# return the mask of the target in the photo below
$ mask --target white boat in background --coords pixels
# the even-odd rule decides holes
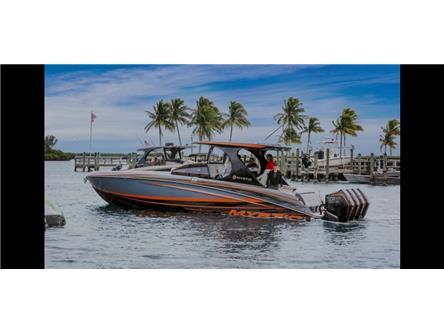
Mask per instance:
[[[344,174],[344,176],[349,183],[358,184],[386,185],[400,185],[400,171],[395,171],[391,172],[387,171],[386,173],[374,173],[373,175],[353,174]]]
[[[345,179],[350,183],[359,184],[388,185],[400,185],[400,171],[398,171],[393,168],[389,168],[384,172],[381,158],[376,164],[376,171],[374,171],[373,175],[366,174],[346,173],[344,175]]]
[[[329,149],[329,166],[333,167],[338,166],[344,165],[350,162],[351,158],[350,153],[350,148],[346,147],[342,147],[342,153],[340,152],[341,148],[338,142],[334,139],[330,137],[325,137],[320,143],[319,147],[313,150],[311,155],[316,154],[318,155],[317,163],[319,167],[325,167],[327,158],[327,149]]]

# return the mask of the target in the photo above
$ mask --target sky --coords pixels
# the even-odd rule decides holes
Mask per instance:
[[[318,117],[325,132],[312,135],[312,144],[315,148],[324,137],[331,137],[332,121],[336,119],[344,108],[353,108],[359,114],[359,122],[365,130],[356,137],[347,137],[347,145],[354,144],[356,153],[380,153],[379,137],[383,126],[391,119],[400,119],[400,67],[396,65],[45,65],[45,135],[54,135],[59,139],[55,148],[71,152],[89,152],[90,112],[94,112],[97,117],[93,124],[92,151],[107,152],[131,152],[139,148],[144,140],[157,145],[159,141],[157,128],[146,133],[143,128],[150,121],[145,111],[152,111],[155,103],[162,99],[168,101],[173,98],[182,98],[187,106],[194,108],[199,97],[203,96],[212,100],[221,112],[227,112],[230,101],[238,101],[246,108],[251,126],[242,130],[235,128],[233,132],[233,141],[254,143],[261,142],[276,143],[280,132],[264,141],[268,134],[278,127],[272,116],[280,112],[284,101],[290,97],[298,98],[303,104],[306,116]],[[192,128],[181,126],[180,130],[183,143],[191,143]],[[177,133],[166,132],[162,141],[178,143]],[[214,137],[214,141],[228,141],[229,128],[221,134]],[[308,135],[303,134],[300,148],[305,149]],[[399,155],[399,147],[393,154]]]

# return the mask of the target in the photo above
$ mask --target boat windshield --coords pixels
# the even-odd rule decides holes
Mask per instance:
[[[158,148],[148,151],[140,151],[138,154],[138,160],[137,167],[148,166],[163,165],[166,163],[165,158],[164,152],[162,148]]]
[[[289,151],[290,147],[275,145],[253,144],[240,144],[224,142],[213,144],[209,142],[201,142],[210,146],[207,154],[207,158],[205,162],[183,165],[174,169],[171,174],[185,175],[195,177],[207,178],[262,186],[266,186],[268,174],[265,172],[268,161],[265,157],[266,153],[271,153],[276,157],[276,151]]]

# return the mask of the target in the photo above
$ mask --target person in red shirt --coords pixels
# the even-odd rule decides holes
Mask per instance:
[[[274,162],[273,157],[271,154],[267,154],[266,156],[268,163],[267,161],[266,169],[270,170],[274,170],[275,166],[276,166],[278,165]]]

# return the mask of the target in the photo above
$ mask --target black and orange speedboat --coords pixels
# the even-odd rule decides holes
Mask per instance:
[[[268,176],[266,153],[273,151],[290,151],[290,147],[276,145],[222,142],[197,142],[197,144],[210,145],[206,162],[195,163],[190,161],[166,171],[147,168],[137,168],[123,171],[103,172],[92,172],[86,177],[99,195],[107,202],[128,208],[183,210],[203,212],[217,212],[235,216],[263,218],[278,218],[294,220],[309,220],[319,218],[344,222],[363,219],[369,205],[367,198],[359,189],[340,191],[327,195],[324,203],[317,192],[299,192],[283,178],[280,186],[274,189],[266,186]],[[240,151],[248,153],[253,157],[255,167],[247,165],[240,155]]]

